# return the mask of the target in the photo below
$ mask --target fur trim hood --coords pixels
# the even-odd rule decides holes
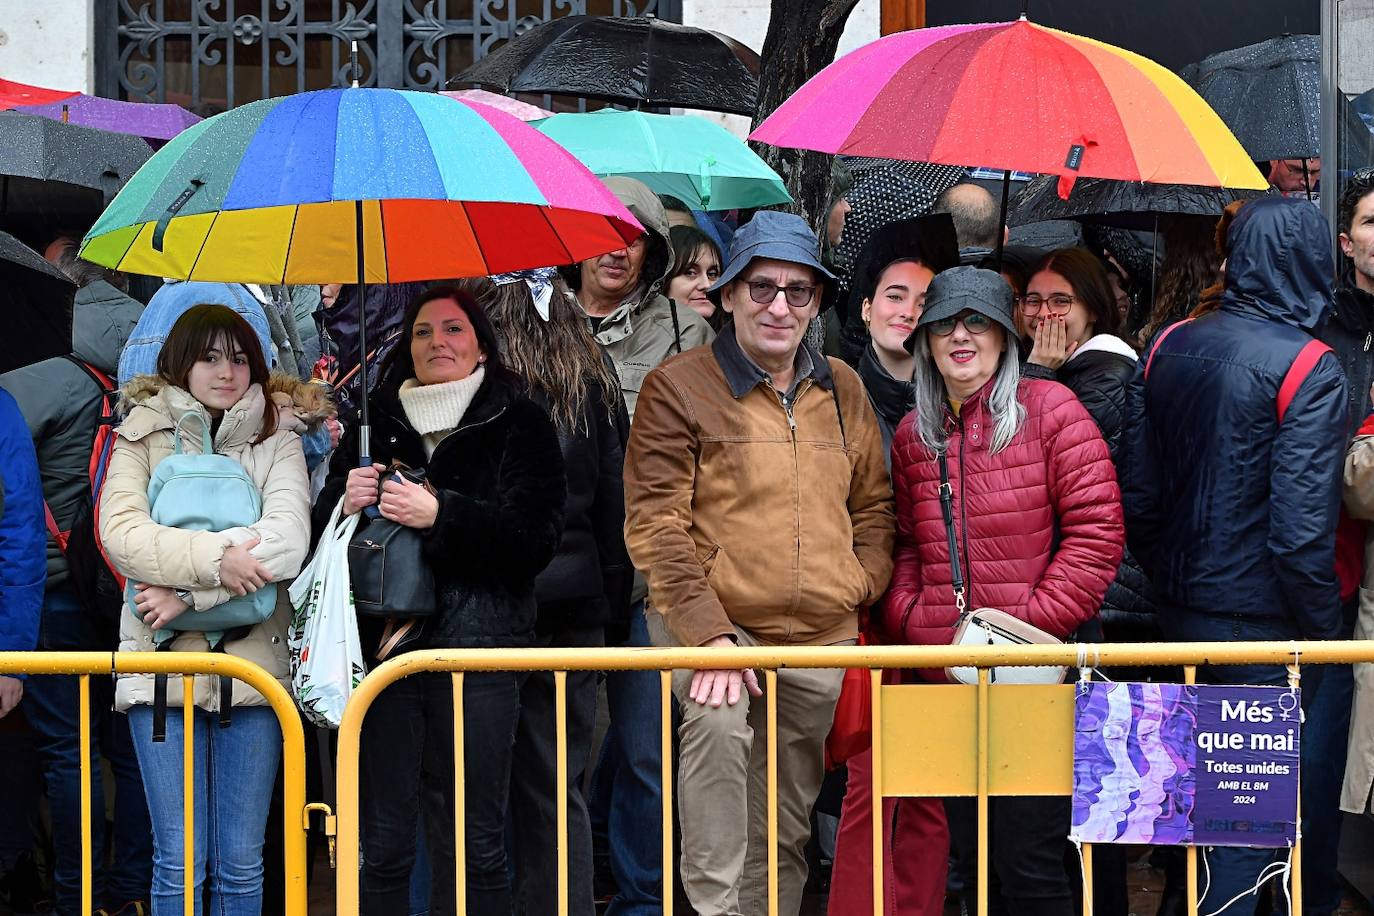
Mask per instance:
[[[328,386],[315,382],[306,382],[285,373],[274,372],[268,377],[267,394],[280,407],[291,406],[297,416],[308,426],[327,418],[336,410]],[[127,416],[134,407],[151,399],[166,387],[164,381],[156,375],[137,375],[121,387],[118,409],[121,416]]]

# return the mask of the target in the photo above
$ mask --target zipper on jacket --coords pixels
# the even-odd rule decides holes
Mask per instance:
[[[1374,332],[1367,332],[1365,343],[1363,348],[1364,352],[1368,352],[1371,348],[1371,344],[1374,344]]]
[[[794,541],[796,548],[794,559],[796,590],[793,596],[789,616],[795,616],[800,604],[801,590],[800,582],[801,566],[801,481],[799,451],[797,436],[797,426],[793,410],[793,405],[806,389],[810,382],[804,381],[790,402],[784,394],[773,387],[774,392],[783,408],[788,421],[794,456],[794,476],[796,483],[794,498],[796,525]],[[790,622],[787,636],[791,636]]]
[[[961,528],[960,532],[963,549],[964,560],[963,567],[966,595],[966,606],[970,607],[974,606],[972,594],[973,590],[971,557],[968,541],[968,531],[966,511],[966,500],[964,496],[965,482],[965,448],[966,436],[964,432],[964,424],[961,416],[959,421],[960,437],[959,460],[959,513]]]

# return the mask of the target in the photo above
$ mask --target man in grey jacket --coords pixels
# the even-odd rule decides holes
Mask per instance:
[[[60,531],[68,531],[79,516],[90,508],[88,465],[101,412],[101,387],[74,359],[54,358],[0,375],[0,383],[17,401],[37,450],[44,498]],[[23,704],[43,766],[51,810],[54,847],[55,912],[64,916],[81,912],[81,784],[77,677],[52,675],[28,678]],[[106,871],[98,854],[93,871],[95,905],[113,912],[132,900],[146,900],[151,884],[151,828],[140,774],[124,716],[111,712],[111,701],[92,699],[91,735],[113,771],[116,791],[112,867]],[[74,300],[72,358],[113,377],[122,351],[144,307],[122,291],[124,276],[76,258],[75,241],[59,253],[56,264],[80,287]],[[40,629],[39,650],[113,650],[113,639],[103,642],[89,610],[82,605],[62,551],[50,535],[48,539],[48,571]],[[92,811],[105,812],[103,782],[91,781]],[[103,850],[104,816],[92,819],[92,849]]]

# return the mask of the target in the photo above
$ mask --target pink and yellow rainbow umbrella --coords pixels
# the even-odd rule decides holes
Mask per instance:
[[[1023,18],[1016,22],[935,27],[893,34],[873,42],[836,61],[807,82],[752,133],[750,139],[780,146],[836,153],[1058,174],[1064,196],[1076,176],[1263,190],[1267,183],[1235,137],[1201,97],[1170,71],[1140,55],[1094,40],[1034,24]]]

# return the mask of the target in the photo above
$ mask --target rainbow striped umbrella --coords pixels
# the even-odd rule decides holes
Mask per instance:
[[[1024,16],[1017,22],[934,27],[888,35],[851,53],[822,70],[773,112],[749,138],[783,147],[958,165],[979,165],[1060,175],[1064,197],[1077,176],[1263,190],[1266,182],[1234,136],[1207,104],[1177,76],[1146,58],[1108,44],[1030,23]]]
[[[82,242],[81,256],[98,264],[130,272],[198,280],[276,284],[385,283],[492,274],[579,261],[625,247],[644,231],[616,197],[567,151],[522,121],[495,109],[434,94],[386,89],[327,89],[251,103],[197,123],[175,137],[149,159],[114,199]],[[361,464],[369,463],[366,359],[360,365]],[[366,321],[360,315],[360,352],[367,354]]]
[[[643,231],[612,193],[570,154],[536,130],[504,112],[435,94],[385,89],[330,89],[253,102],[190,126],[152,156],[121,191],[86,236],[80,254],[88,260],[124,271],[197,280],[282,284],[383,283],[491,274],[578,261],[620,248]]]

